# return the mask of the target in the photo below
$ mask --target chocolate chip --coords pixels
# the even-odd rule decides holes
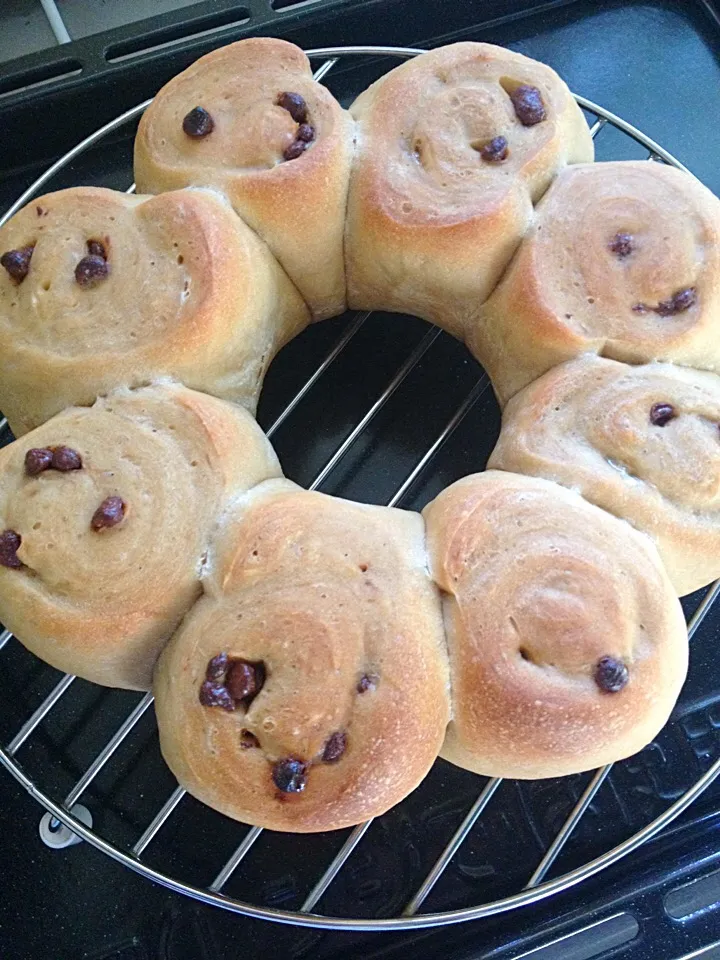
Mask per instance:
[[[692,287],[677,291],[672,297],[667,300],[659,302],[655,310],[659,315],[664,317],[674,315],[683,312],[693,306],[696,301],[696,289]]]
[[[24,461],[26,473],[31,476],[35,476],[51,468],[54,454],[53,451],[47,448],[33,448],[28,450],[25,456]]]
[[[93,239],[87,241],[87,250],[89,255],[95,257],[99,257],[104,260],[107,260],[107,253],[105,245],[102,241]]]
[[[88,288],[96,285],[106,279],[110,271],[109,265],[103,257],[94,255],[88,255],[80,260],[75,269],[75,280],[82,287]]]
[[[274,782],[278,789],[286,793],[298,793],[304,791],[306,784],[306,772],[307,768],[306,764],[299,760],[294,758],[288,758],[279,761],[274,764],[272,770],[272,777]]]
[[[672,405],[665,403],[655,403],[650,410],[650,420],[653,425],[663,427],[677,416],[676,410]]]
[[[253,663],[239,659],[230,662],[230,665],[225,683],[228,690],[236,701],[248,701],[256,696],[260,691],[263,685],[265,677],[264,667],[262,663]]]
[[[233,711],[237,708],[235,702],[226,688],[221,684],[216,684],[207,680],[202,683],[199,694],[200,703],[204,706],[209,707],[219,707],[228,711]]]
[[[0,256],[0,264],[7,272],[14,283],[18,285],[24,280],[29,271],[30,263],[35,245],[30,245],[25,247],[8,251]]]
[[[374,691],[380,678],[375,674],[365,674],[359,680],[356,688],[358,693],[363,693],[369,691]]]
[[[51,468],[63,472],[67,472],[81,469],[83,465],[81,456],[78,452],[65,446],[52,447],[52,457]]]
[[[287,147],[283,154],[284,160],[289,161],[295,159],[302,155],[306,150],[308,145],[306,142],[299,140],[295,140]]]
[[[332,734],[325,745],[322,757],[323,762],[328,763],[333,763],[338,762],[346,750],[347,742],[347,737],[344,732],[339,731]]]
[[[516,116],[524,126],[532,126],[546,119],[545,107],[539,89],[530,85],[520,85],[509,94]]]
[[[283,92],[278,97],[276,104],[289,112],[293,120],[299,124],[304,124],[307,119],[307,105],[305,100],[300,94],[292,92]]]
[[[224,683],[225,677],[227,672],[229,659],[227,653],[224,652],[217,655],[210,660],[206,668],[206,679],[212,683]]]
[[[594,674],[594,678],[597,685],[603,692],[612,693],[618,692],[624,688],[628,682],[629,678],[629,673],[627,668],[623,661],[610,656],[607,656],[600,659],[596,665]]]
[[[648,308],[645,304],[641,303],[637,303],[632,306],[632,310],[637,313],[643,314],[648,312]]]
[[[619,259],[623,259],[630,255],[633,251],[633,237],[629,234],[625,232],[618,232],[613,238],[608,245],[611,252],[615,254]]]
[[[122,498],[118,496],[110,496],[105,499],[96,510],[91,520],[91,528],[96,532],[116,526],[123,520],[126,512],[126,504]]]
[[[182,126],[185,134],[194,139],[204,138],[212,132],[214,128],[214,120],[207,110],[200,106],[197,106],[187,113],[183,120]]]
[[[497,163],[506,160],[509,154],[508,144],[507,139],[503,136],[499,136],[484,145],[480,151],[481,158],[486,162]]]
[[[307,143],[314,141],[315,137],[315,129],[311,124],[303,123],[298,128],[296,135],[296,139]]]
[[[260,742],[256,736],[250,731],[244,728],[241,732],[241,738],[240,743],[241,749],[260,748]]]
[[[21,545],[22,539],[20,535],[14,531],[7,529],[0,534],[0,565],[10,568],[19,569],[23,564],[17,556],[17,551]]]

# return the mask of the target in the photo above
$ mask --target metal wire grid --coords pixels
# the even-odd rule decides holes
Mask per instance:
[[[58,820],[101,851],[139,873],[175,891],[237,913],[301,926],[353,930],[402,930],[443,925],[483,917],[532,903],[579,883],[637,849],[675,819],[720,775],[720,759],[662,814],[624,842],[595,859],[551,881],[542,882],[612,769],[612,763],[597,770],[521,892],[499,900],[447,912],[421,914],[417,912],[494,796],[502,780],[487,780],[476,800],[400,916],[382,919],[339,918],[312,913],[374,821],[367,821],[353,829],[307,897],[299,912],[256,906],[223,895],[224,886],[249,853],[263,829],[252,826],[207,889],[176,880],[142,862],[142,856],[187,793],[178,785],[128,852],[113,845],[83,824],[70,811],[153,703],[150,692],[140,700],[61,803],[39,790],[15,759],[17,753],[69,689],[75,678],[66,674],[0,753],[0,764]],[[316,476],[309,489],[318,488],[422,358],[441,332],[434,328],[428,332],[395,373],[391,381]],[[490,385],[486,375],[481,376],[429,448],[388,502],[389,507],[399,503]],[[54,174],[106,135],[139,116],[148,105],[149,99],[109,122],[62,157],[29,187],[0,220],[0,226],[39,191]],[[591,128],[593,139],[609,123],[649,150],[648,158],[686,169],[678,160],[635,127],[591,101],[576,95],[577,103],[596,118]],[[271,437],[350,342],[367,319],[369,313],[358,313],[309,379],[266,431]],[[381,54],[406,60],[425,51],[409,48],[358,46],[325,48],[307,51],[309,58],[326,60],[314,74],[321,80],[343,56]],[[691,639],[720,593],[720,580],[710,587],[688,625]],[[0,651],[13,636],[6,630],[0,632]],[[0,431],[7,430],[7,421],[1,419]]]

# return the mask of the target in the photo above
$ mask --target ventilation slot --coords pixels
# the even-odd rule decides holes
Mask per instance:
[[[304,7],[319,2],[319,0],[271,0],[271,5],[272,9],[277,11],[289,8],[293,8]]]
[[[0,77],[0,97],[9,96],[21,92],[34,89],[66,78],[79,75],[82,71],[82,65],[78,60],[65,59],[22,73]]]
[[[131,60],[153,52],[169,49],[186,41],[209,36],[228,29],[245,25],[250,21],[250,12],[245,8],[240,7],[187,23],[179,23],[143,36],[134,37],[108,47],[105,54],[107,62],[116,63]]]
[[[716,871],[708,876],[684,885],[667,893],[664,899],[664,907],[668,916],[676,920],[683,920],[705,909],[717,907],[720,900],[720,871]]]
[[[518,955],[512,960],[593,960],[633,940],[639,932],[639,924],[630,913],[621,913],[576,931],[530,951]]]

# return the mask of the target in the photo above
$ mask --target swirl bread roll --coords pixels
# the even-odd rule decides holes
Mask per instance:
[[[228,497],[281,473],[275,453],[251,416],[238,406],[167,383],[134,391],[120,390],[86,408],[70,408],[0,452],[0,620],[34,653],[55,667],[100,684],[133,689],[148,689],[158,652],[201,591],[200,576],[216,520]]]
[[[464,478],[446,489],[425,509],[432,576],[443,591],[453,694],[453,718],[441,756],[457,765],[488,776],[534,779],[577,773],[632,755],[653,739],[669,717],[686,675],[688,651],[687,633],[682,611],[652,541],[626,524],[552,482],[493,471]]]
[[[98,395],[119,386],[140,386],[167,374],[194,388],[239,402],[254,411],[264,374],[275,352],[310,320],[300,296],[267,249],[220,195],[208,190],[183,190],[156,197],[130,196],[107,189],[80,187],[46,195],[24,208],[0,230],[0,408],[18,436],[68,406],[91,404]]]
[[[484,307],[479,322],[468,333],[467,346],[488,371],[501,404],[553,366],[587,351],[631,364],[659,360],[720,372],[720,201],[690,174],[656,162],[621,161],[571,167],[561,173],[538,207],[536,219],[503,278]]]
[[[297,46],[275,38],[252,38],[225,46],[199,59],[161,89],[141,119],[135,143],[135,175],[139,190],[155,193],[190,185],[213,186],[225,193],[239,214],[263,238],[301,292],[316,319],[333,316],[345,310],[345,283],[342,246],[349,169],[353,145],[352,121],[325,87],[314,81],[308,59]]]
[[[357,99],[350,109],[358,124],[358,144],[351,176],[346,233],[346,261],[349,306],[358,309],[384,309],[417,315],[462,338],[467,325],[476,320],[480,304],[490,294],[531,220],[533,207],[558,171],[568,163],[593,160],[593,145],[585,119],[564,82],[549,67],[507,50],[484,43],[462,42],[439,48],[408,61],[382,77]]]
[[[449,717],[448,671],[439,596],[427,573],[422,520],[417,514],[354,503],[301,489],[287,481],[270,481],[252,490],[225,519],[202,597],[164,651],[155,670],[154,687],[161,748],[168,765],[183,786],[197,798],[232,818],[276,830],[314,832],[346,827],[385,812],[417,786],[436,759]]]
[[[720,379],[716,375],[658,363],[633,367],[587,354],[553,369],[515,396],[505,408],[501,436],[487,466],[556,481],[581,493],[584,498],[625,520],[654,539],[676,591],[682,596],[720,577]]]

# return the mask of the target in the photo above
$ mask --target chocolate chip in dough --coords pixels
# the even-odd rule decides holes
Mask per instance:
[[[22,565],[22,561],[18,558],[17,553],[22,541],[21,536],[13,530],[7,529],[0,534],[0,565],[14,569],[19,569]]]
[[[697,293],[695,287],[690,287],[678,291],[671,297],[664,301],[659,302],[657,306],[653,307],[641,302],[633,305],[632,310],[638,313],[654,312],[663,317],[673,316],[685,311],[694,305],[697,299]]]
[[[303,123],[298,128],[296,135],[296,140],[298,140],[307,143],[314,141],[316,134],[315,129],[311,124]]]
[[[227,653],[222,652],[209,660],[206,670],[206,679],[212,683],[224,683],[227,672],[229,660]]]
[[[59,446],[52,449],[52,460],[51,465],[52,469],[62,472],[67,472],[81,469],[83,465],[81,457],[79,453],[71,448],[64,446]]]
[[[283,154],[284,159],[288,161],[296,159],[304,153],[309,145],[305,142],[300,140],[295,140],[287,147]]]
[[[96,532],[116,526],[123,520],[127,509],[125,501],[120,496],[111,496],[104,499],[93,515],[91,522],[91,528]]]
[[[652,406],[650,413],[650,420],[653,425],[663,427],[677,416],[676,410],[671,404],[663,403],[657,403]]]
[[[503,136],[494,137],[489,143],[485,144],[480,151],[481,158],[486,162],[495,163],[503,162],[509,156],[509,151],[507,139]]]
[[[328,763],[334,763],[338,762],[346,750],[347,742],[347,737],[345,733],[341,731],[337,731],[331,735],[325,745],[322,757],[323,762]]]
[[[532,126],[546,120],[546,113],[540,90],[532,85],[520,85],[511,92],[510,96],[516,116],[524,126]]]
[[[244,728],[241,732],[241,736],[240,743],[241,749],[245,749],[260,748],[260,742],[256,736],[250,731]]]
[[[627,666],[620,660],[611,656],[607,656],[600,659],[596,665],[594,675],[595,682],[601,691],[608,693],[617,693],[625,687],[629,679],[629,674]]]
[[[301,793],[305,788],[307,780],[306,774],[307,768],[306,764],[299,760],[294,758],[287,758],[274,763],[272,770],[272,778],[277,788],[283,792],[288,793]]]
[[[695,287],[691,287],[680,290],[667,300],[659,302],[655,310],[662,317],[672,316],[685,311],[694,305],[697,300]]]
[[[624,232],[617,232],[608,245],[611,252],[615,254],[620,259],[624,259],[630,255],[633,251],[633,238],[631,234]]]
[[[104,260],[107,260],[107,252],[105,244],[101,240],[92,239],[87,241],[87,250],[89,255],[95,257],[99,257]]]
[[[75,269],[75,280],[82,288],[92,288],[107,278],[110,272],[110,268],[108,263],[103,257],[94,255],[88,255],[80,260]]]
[[[47,448],[33,448],[27,451],[24,459],[25,471],[30,476],[36,476],[45,471],[51,468],[54,454],[53,451]]]
[[[217,684],[207,680],[202,683],[199,694],[200,703],[204,706],[211,707],[219,707],[228,711],[234,711],[237,704],[223,684]]]
[[[358,693],[364,693],[370,691],[374,691],[379,681],[379,677],[375,674],[364,674],[359,680],[356,688]]]
[[[30,245],[25,247],[8,251],[4,253],[0,257],[0,264],[7,272],[14,283],[18,285],[24,280],[29,271],[30,263],[35,245]]]
[[[278,97],[276,104],[288,112],[296,123],[301,124],[305,124],[307,119],[307,105],[305,100],[300,94],[292,92],[283,92]]]
[[[209,135],[214,130],[214,120],[208,111],[201,106],[196,106],[185,115],[182,125],[184,133],[188,136],[194,139],[200,139]]]
[[[237,701],[245,701],[247,705],[260,691],[264,683],[265,675],[264,665],[260,663],[254,663],[241,659],[231,660],[226,678],[225,684],[231,696]]]

